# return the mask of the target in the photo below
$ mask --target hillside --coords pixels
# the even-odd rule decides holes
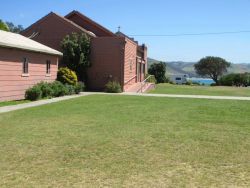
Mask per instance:
[[[175,62],[165,62],[167,67],[167,71],[166,72],[168,75],[173,74],[188,74],[192,77],[196,77],[197,76],[195,72],[194,67],[195,62],[187,62],[177,61]],[[232,64],[230,68],[228,70],[229,73],[239,73],[250,72],[250,64],[244,63],[240,63],[242,64]],[[157,63],[160,61],[150,58],[148,58],[148,67],[153,63]]]

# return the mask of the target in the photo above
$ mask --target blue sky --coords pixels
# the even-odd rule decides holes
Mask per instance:
[[[161,35],[185,33],[199,33],[216,32],[233,31],[250,30],[250,0],[153,0],[64,0],[46,0],[38,1],[26,0],[22,1],[18,0],[10,0],[1,2],[0,20],[11,21],[16,24],[22,24],[25,28],[52,11],[61,15],[65,15],[72,10],[77,10],[101,24],[114,32],[117,31],[117,27],[121,25],[121,31],[129,35]],[[146,43],[149,49],[149,56],[164,61],[175,61],[179,60],[186,61],[197,61],[201,58],[209,55],[220,56],[234,63],[250,62],[250,33],[242,33],[238,34],[216,35],[164,37],[137,36],[136,39],[141,43]]]

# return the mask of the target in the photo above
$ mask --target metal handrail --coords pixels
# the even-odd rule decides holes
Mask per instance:
[[[143,88],[146,84],[149,79],[154,77],[154,75],[151,75],[149,76],[144,80],[141,82],[141,86],[139,90],[138,89],[137,93],[140,92],[142,93],[143,92]]]
[[[132,77],[128,80],[123,83],[126,84],[128,83],[136,77],[138,75],[136,75]]]

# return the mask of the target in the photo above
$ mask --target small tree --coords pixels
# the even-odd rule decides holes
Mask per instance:
[[[165,75],[166,71],[166,64],[163,62],[159,62],[161,63],[153,63],[148,70],[148,73],[155,76],[155,78],[158,84],[159,83],[165,83],[166,81],[167,80]]]
[[[67,35],[63,40],[61,44],[61,46],[63,54],[62,64],[66,66],[70,69],[76,72],[79,81],[84,81],[84,83],[87,79],[87,75],[86,71],[89,66],[90,68],[90,39],[86,34],[82,34],[72,33],[71,35]]]
[[[9,31],[8,25],[0,19],[0,30],[7,31]]]
[[[223,75],[223,74],[227,72],[227,69],[230,65],[230,63],[223,59],[219,57],[215,57],[210,56],[203,58],[198,62],[198,63],[194,65],[194,67],[196,71],[196,73],[202,76],[207,76],[214,80],[215,83],[218,84],[219,77]]]

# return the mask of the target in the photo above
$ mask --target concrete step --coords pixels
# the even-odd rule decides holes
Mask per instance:
[[[141,92],[143,93],[155,88],[155,84],[153,83],[146,83],[142,89],[142,91],[141,90],[141,83],[140,82],[133,85],[125,91],[131,93],[139,93]]]

